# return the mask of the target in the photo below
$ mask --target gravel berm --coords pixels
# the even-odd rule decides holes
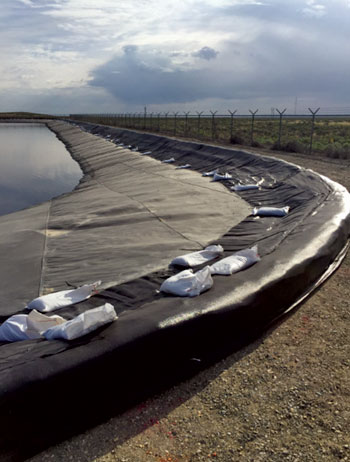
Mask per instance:
[[[192,377],[154,396],[104,423],[31,458],[30,462],[58,461],[93,462],[193,462],[197,461],[246,462],[289,462],[350,461],[350,346],[350,258],[348,254],[337,272],[311,297],[252,344],[237,352],[229,352],[217,362],[205,368],[201,367],[201,358],[192,359],[198,363],[199,372]],[[272,155],[325,175],[350,189],[350,161],[295,154],[273,153]]]

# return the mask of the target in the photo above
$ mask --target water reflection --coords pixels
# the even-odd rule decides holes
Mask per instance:
[[[37,204],[71,190],[77,185],[82,175],[79,165],[72,159],[65,147],[45,125],[30,123],[0,123],[0,215],[19,210]]]

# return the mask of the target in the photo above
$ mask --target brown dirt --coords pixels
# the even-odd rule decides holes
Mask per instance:
[[[295,462],[350,461],[350,344],[350,258],[348,254],[338,271],[310,298],[290,316],[257,341],[239,352],[231,355],[192,378],[91,430],[44,452],[31,459],[32,462],[56,461],[137,462],[189,462],[214,460],[224,462],[271,462],[290,461]],[[349,161],[320,159],[274,152],[272,155],[314,170],[329,177],[350,189]]]

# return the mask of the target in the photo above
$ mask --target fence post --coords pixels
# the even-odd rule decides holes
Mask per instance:
[[[168,116],[169,112],[167,112],[163,115],[165,115],[165,130],[164,130],[166,134],[167,130],[168,120]]]
[[[161,113],[158,113],[157,116],[157,130],[159,133],[160,129],[160,117]]]
[[[177,122],[177,118],[178,112],[174,112],[174,135],[176,135]]]
[[[188,116],[190,112],[189,110],[188,112],[184,112],[185,118],[185,137],[187,137],[188,127]]]
[[[258,111],[258,109],[254,111],[254,112],[249,109],[249,111],[252,115],[251,130],[251,145],[253,145],[254,137],[254,126],[255,116]]]
[[[147,113],[147,109],[145,105],[144,110],[144,119],[143,128],[144,130],[146,129]]]
[[[210,111],[212,115],[212,125],[211,129],[212,133],[212,140],[214,140],[215,130],[215,113],[216,115],[217,111],[214,112],[210,110]]]
[[[203,113],[203,111],[200,112],[196,111],[198,115],[197,133],[198,138],[200,138],[200,122],[201,116]]]
[[[230,114],[230,142],[231,142],[233,135],[233,118],[235,114],[238,111],[236,110],[232,112],[231,110],[228,110],[228,111]]]
[[[309,108],[308,109],[312,115],[312,119],[311,130],[310,139],[309,154],[312,154],[313,137],[314,131],[315,117],[318,112],[320,108],[320,107],[313,111]]]
[[[275,108],[279,115],[279,126],[278,143],[278,148],[282,147],[281,146],[281,142],[282,128],[282,119],[284,114],[286,110],[286,108],[282,111],[278,110],[280,109]]]

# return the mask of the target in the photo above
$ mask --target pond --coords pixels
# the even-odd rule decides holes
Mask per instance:
[[[83,175],[78,163],[73,160],[63,144],[44,124],[34,123],[0,123],[0,215],[7,214],[42,202],[74,189]]]

